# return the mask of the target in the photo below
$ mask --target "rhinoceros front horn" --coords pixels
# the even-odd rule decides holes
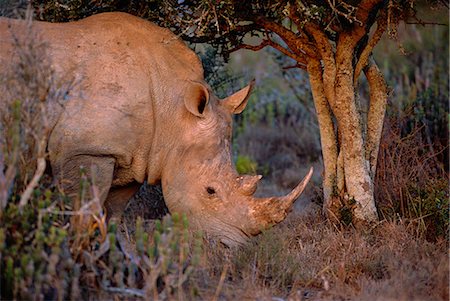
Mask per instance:
[[[308,173],[300,183],[288,194],[284,196],[280,197],[258,198],[254,198],[254,207],[253,209],[254,217],[258,224],[263,228],[265,228],[270,225],[276,224],[284,220],[287,214],[291,208],[293,204],[301,194],[310,180],[313,173],[313,168],[311,167]]]

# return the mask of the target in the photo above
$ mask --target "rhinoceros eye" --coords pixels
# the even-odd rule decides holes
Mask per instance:
[[[216,193],[215,189],[211,187],[207,187],[206,190],[208,193],[208,194],[212,195]]]

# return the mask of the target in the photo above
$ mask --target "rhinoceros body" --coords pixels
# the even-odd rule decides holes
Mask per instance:
[[[239,176],[233,166],[230,153],[232,114],[240,113],[245,106],[253,84],[220,101],[204,81],[201,63],[195,54],[180,40],[169,31],[139,18],[123,13],[104,13],[71,23],[55,23],[35,22],[33,27],[47,43],[47,53],[56,74],[72,78],[78,83],[62,109],[56,115],[48,141],[49,157],[53,175],[59,179],[69,194],[75,193],[79,186],[79,166],[95,166],[95,178],[100,191],[100,199],[105,206],[109,217],[120,217],[129,199],[146,179],[150,183],[161,182],[166,203],[171,212],[186,213],[194,227],[202,229],[229,245],[238,244],[270,225],[281,221],[310,178],[310,174],[288,196],[258,199],[253,196],[259,176]],[[14,53],[12,36],[26,29],[23,21],[0,18],[0,52],[4,65],[15,60],[10,58]]]

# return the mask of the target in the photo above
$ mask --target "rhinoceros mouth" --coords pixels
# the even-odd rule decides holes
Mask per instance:
[[[206,237],[214,241],[222,243],[225,247],[235,247],[244,245],[252,235],[251,235],[239,227],[218,217],[214,217],[210,215],[206,217],[208,225],[206,230],[205,228],[205,232]]]

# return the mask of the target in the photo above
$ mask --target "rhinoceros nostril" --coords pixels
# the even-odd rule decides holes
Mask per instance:
[[[215,194],[215,192],[216,192],[214,188],[210,187],[207,187],[206,189],[208,193],[208,194],[213,195],[211,194]]]

